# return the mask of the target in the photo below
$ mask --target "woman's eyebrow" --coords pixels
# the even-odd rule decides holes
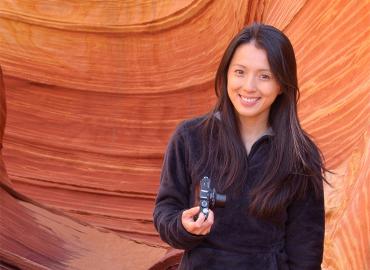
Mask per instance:
[[[231,66],[238,66],[244,68],[246,68],[246,66],[239,64],[234,64]]]
[[[257,71],[266,71],[271,73],[273,72],[269,69],[260,69]]]
[[[260,68],[262,69],[257,69],[257,71],[266,71],[272,73],[271,69],[267,68]],[[241,64],[234,64],[230,66],[236,66],[241,67],[245,69],[247,68],[247,67]]]

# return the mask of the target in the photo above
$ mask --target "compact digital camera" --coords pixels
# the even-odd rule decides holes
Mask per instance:
[[[212,209],[216,207],[224,207],[226,202],[226,195],[217,193],[214,187],[212,190],[211,185],[211,179],[206,176],[200,181],[199,200],[200,212],[202,212],[206,217],[207,218],[209,213],[209,209]]]

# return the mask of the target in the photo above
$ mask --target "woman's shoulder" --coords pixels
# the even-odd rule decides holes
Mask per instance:
[[[208,115],[202,115],[193,118],[187,119],[184,120],[179,123],[176,128],[175,133],[176,134],[184,136],[192,135],[199,132],[205,124],[208,118]]]

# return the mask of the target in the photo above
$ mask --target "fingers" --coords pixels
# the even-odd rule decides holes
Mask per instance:
[[[207,234],[209,233],[214,222],[214,214],[212,210],[209,210],[208,216],[206,220],[205,217],[206,216],[202,213],[200,214],[198,220],[197,219],[197,223],[199,219],[201,223],[200,228],[201,226],[201,234]]]
[[[200,228],[205,221],[206,219],[204,214],[203,213],[199,213],[197,220],[195,222],[194,226],[196,226]]]
[[[213,224],[214,220],[214,215],[213,211],[209,210],[208,218],[206,219],[204,214],[199,212],[199,208],[200,207],[194,207],[183,212],[181,220],[184,227],[187,231],[193,234],[200,235],[204,235],[209,233]],[[198,218],[195,222],[194,220],[194,216],[198,214],[199,213],[199,214]]]

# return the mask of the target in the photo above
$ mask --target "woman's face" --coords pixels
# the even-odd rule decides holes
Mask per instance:
[[[236,50],[230,63],[227,76],[227,87],[228,95],[242,123],[249,123],[257,121],[267,125],[270,108],[280,91],[280,86],[277,80],[273,74],[270,68],[265,50],[256,47],[254,41],[240,45]]]

